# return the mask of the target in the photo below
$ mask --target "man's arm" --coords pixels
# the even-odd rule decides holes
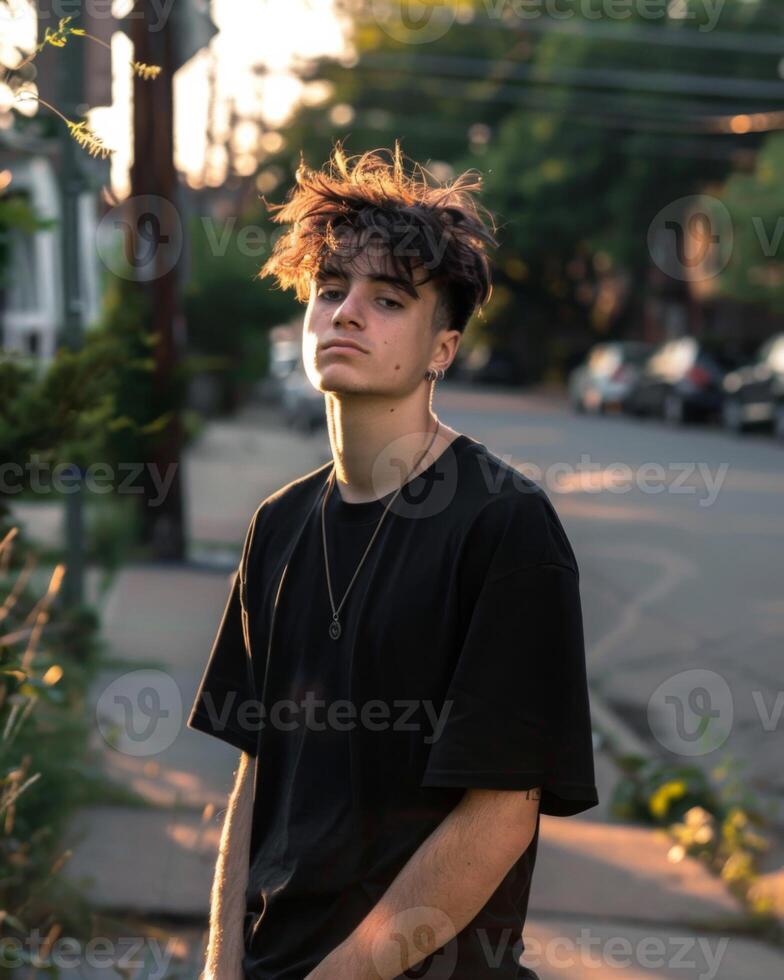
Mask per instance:
[[[246,893],[249,871],[249,859],[252,813],[254,757],[242,751],[233,789],[229,798],[226,817],[224,821],[211,891],[210,928],[205,968],[200,980],[243,980],[242,961],[244,953],[244,935],[243,928],[246,909]]]
[[[447,943],[477,915],[534,837],[541,793],[540,788],[523,791],[468,789],[460,802],[417,849],[378,902],[346,940],[336,948],[307,976],[305,980],[392,980]]]

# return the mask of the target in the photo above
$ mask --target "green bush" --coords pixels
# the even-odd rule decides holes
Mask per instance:
[[[220,390],[220,409],[224,412],[232,412],[248,394],[253,384],[267,374],[269,361],[269,329],[277,323],[290,319],[296,311],[296,303],[290,296],[272,288],[269,283],[255,278],[265,256],[248,254],[239,245],[239,234],[244,226],[253,225],[274,232],[274,227],[261,216],[247,215],[247,221],[208,226],[205,220],[194,220],[190,228],[191,272],[184,296],[189,348],[193,354],[215,359],[212,375],[217,379]],[[225,247],[215,248],[226,237]]]
[[[24,939],[34,927],[46,934],[50,929],[65,926],[78,933],[88,927],[89,909],[80,892],[58,872],[70,855],[63,843],[64,830],[74,810],[92,797],[102,777],[85,762],[90,723],[85,710],[85,695],[97,661],[96,617],[89,609],[64,611],[56,606],[62,566],[54,567],[45,596],[33,595],[27,576],[37,556],[26,552],[25,562],[10,560],[18,536],[12,529],[0,544],[3,571],[0,577],[0,603],[3,611],[0,623],[0,938]]]
[[[769,900],[754,898],[752,889],[759,876],[758,856],[770,848],[770,842],[763,832],[770,824],[772,816],[743,781],[740,774],[744,762],[728,757],[709,773],[697,766],[668,764],[659,760],[629,755],[615,758],[624,775],[615,787],[610,802],[610,812],[616,817],[663,827],[674,841],[669,852],[670,860],[677,862],[687,855],[697,858],[713,873],[720,877],[737,898],[745,903],[763,930],[775,938],[781,938]]]

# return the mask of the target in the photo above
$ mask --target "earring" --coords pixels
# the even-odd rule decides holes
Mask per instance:
[[[445,369],[428,369],[425,373],[424,378],[429,381],[436,381],[443,380],[445,376]]]

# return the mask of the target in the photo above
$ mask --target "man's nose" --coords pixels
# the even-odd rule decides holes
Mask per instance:
[[[362,300],[356,291],[349,290],[337,307],[333,315],[332,322],[336,325],[340,325],[344,326],[351,323],[361,326],[363,322],[362,304]]]

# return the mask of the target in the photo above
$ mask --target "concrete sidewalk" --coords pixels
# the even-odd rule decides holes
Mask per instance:
[[[198,918],[206,916],[211,877],[224,809],[238,755],[232,748],[184,727],[184,718],[194,696],[228,591],[227,574],[200,570],[132,567],[119,574],[106,609],[105,637],[123,665],[106,669],[90,695],[96,712],[95,743],[108,775],[138,792],[152,808],[94,807],[81,812],[73,828],[75,848],[67,873],[88,883],[88,894],[102,910]],[[671,843],[659,830],[616,823],[606,812],[606,803],[617,776],[612,760],[600,749],[595,756],[602,806],[575,818],[542,817],[541,841],[525,934],[532,965],[542,977],[642,976],[659,955],[672,960],[671,972],[657,970],[656,976],[685,976],[678,959],[696,964],[688,976],[768,979],[782,974],[784,955],[764,944],[743,937],[744,914],[719,881],[691,858],[674,865],[666,857]],[[159,713],[181,720],[178,728],[154,734],[148,753],[141,754],[112,727],[111,706],[139,701],[140,681],[160,691]],[[590,964],[599,955],[609,962],[601,971]],[[614,966],[628,947],[629,966]],[[692,955],[683,955],[687,942]]]
[[[241,425],[211,432],[188,459],[192,541],[225,548],[223,568],[140,565],[125,568],[116,578],[103,609],[103,632],[112,657],[88,696],[94,716],[93,746],[107,775],[137,792],[149,806],[145,809],[103,805],[82,810],[72,826],[73,858],[66,867],[101,910],[191,921],[191,930],[175,930],[184,963],[197,964],[220,828],[238,757],[237,750],[184,727],[227,598],[230,573],[251,514],[264,495],[323,462],[324,441]],[[599,747],[596,758],[601,806],[573,818],[542,817],[539,852],[525,930],[526,962],[543,980],[592,978],[693,977],[703,980],[770,980],[784,974],[784,953],[744,935],[746,916],[721,883],[690,857],[675,864],[668,859],[670,842],[659,830],[615,822],[606,807],[618,774],[608,752]],[[156,722],[144,738],[141,733],[149,720]],[[243,465],[241,479],[235,479],[239,457]],[[220,521],[214,515],[215,501],[220,501]]]

